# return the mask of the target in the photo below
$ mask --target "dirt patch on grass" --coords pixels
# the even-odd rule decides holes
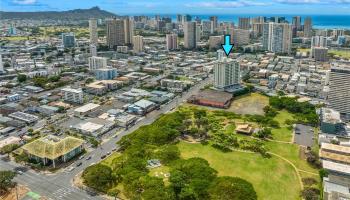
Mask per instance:
[[[239,114],[251,114],[264,115],[264,113],[263,108],[269,104],[269,98],[265,96],[258,93],[250,93],[252,94],[245,95],[241,97],[239,97],[232,102],[230,108],[227,110]]]

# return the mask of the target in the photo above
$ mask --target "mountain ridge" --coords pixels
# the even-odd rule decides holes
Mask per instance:
[[[66,20],[86,20],[90,18],[105,18],[110,17],[117,16],[116,14],[103,10],[96,6],[88,9],[78,9],[63,11],[46,11],[24,12],[12,12],[0,11],[0,19],[24,19],[41,20],[45,19]]]

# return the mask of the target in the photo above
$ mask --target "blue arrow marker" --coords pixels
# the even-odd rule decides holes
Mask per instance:
[[[233,46],[230,42],[230,37],[232,36],[228,35],[225,35],[224,38],[224,44],[221,45],[227,57],[228,57],[233,47]]]

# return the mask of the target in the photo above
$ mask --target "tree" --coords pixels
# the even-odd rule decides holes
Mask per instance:
[[[4,68],[8,68],[11,67],[10,63],[6,62],[4,64]]]
[[[93,82],[94,82],[94,78],[87,78],[85,82],[85,84],[89,84]]]
[[[20,82],[21,83],[26,81],[27,80],[27,76],[24,74],[18,74],[17,77],[18,82]]]
[[[171,162],[172,161],[176,160],[180,158],[180,152],[177,146],[173,145],[164,145],[166,146],[162,146],[158,152],[157,151],[156,155],[160,160],[163,164],[167,164]]]
[[[219,177],[215,179],[213,183],[210,187],[209,189],[210,199],[213,200],[242,200],[240,199],[249,200],[255,200],[257,199],[257,195],[252,184],[240,178],[234,177],[227,177],[223,176],[225,177]]]
[[[264,128],[258,131],[258,132],[254,134],[255,137],[262,138],[267,138],[271,136],[272,134],[271,129],[269,128]]]
[[[321,180],[323,180],[323,178],[328,176],[328,171],[323,168],[319,170],[319,175]]]
[[[8,158],[10,154],[10,153],[19,147],[19,145],[17,144],[9,144],[4,146],[0,149],[0,153],[3,154],[8,154]]]
[[[8,190],[9,189],[15,186],[16,183],[12,182],[13,179],[16,175],[16,173],[12,171],[0,171],[0,193],[2,194],[7,192]]]
[[[177,196],[183,194],[186,190],[193,191],[199,199],[207,199],[208,195],[207,190],[211,183],[216,177],[217,171],[210,167],[208,161],[201,158],[191,158],[187,160],[181,160],[183,159],[178,160],[174,163],[173,167],[170,172],[170,176],[169,180],[174,191]],[[193,195],[190,196],[193,197]]]
[[[101,164],[97,164],[89,167],[84,171],[82,176],[84,183],[85,184],[90,187],[99,191],[106,192],[109,188],[115,179],[112,173],[112,169],[109,167],[105,165]]]
[[[116,188],[111,188],[113,189],[108,190],[107,194],[110,196],[114,197],[115,200],[116,200],[120,192],[121,191]]]
[[[308,187],[308,188],[303,189],[301,193],[302,198],[306,200],[318,200],[319,198],[320,193],[319,189],[315,188]]]

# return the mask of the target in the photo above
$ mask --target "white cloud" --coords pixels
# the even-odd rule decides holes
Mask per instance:
[[[23,5],[29,5],[37,3],[37,0],[13,0],[13,3]]]
[[[201,2],[191,3],[185,4],[185,6],[190,7],[196,7],[215,8],[220,8],[218,9],[225,8],[235,8],[249,6],[262,6],[269,5],[268,3],[258,2],[244,0],[240,0],[238,1],[221,1]]]
[[[316,0],[276,0],[276,2],[286,4],[316,4],[325,3],[324,1]]]

